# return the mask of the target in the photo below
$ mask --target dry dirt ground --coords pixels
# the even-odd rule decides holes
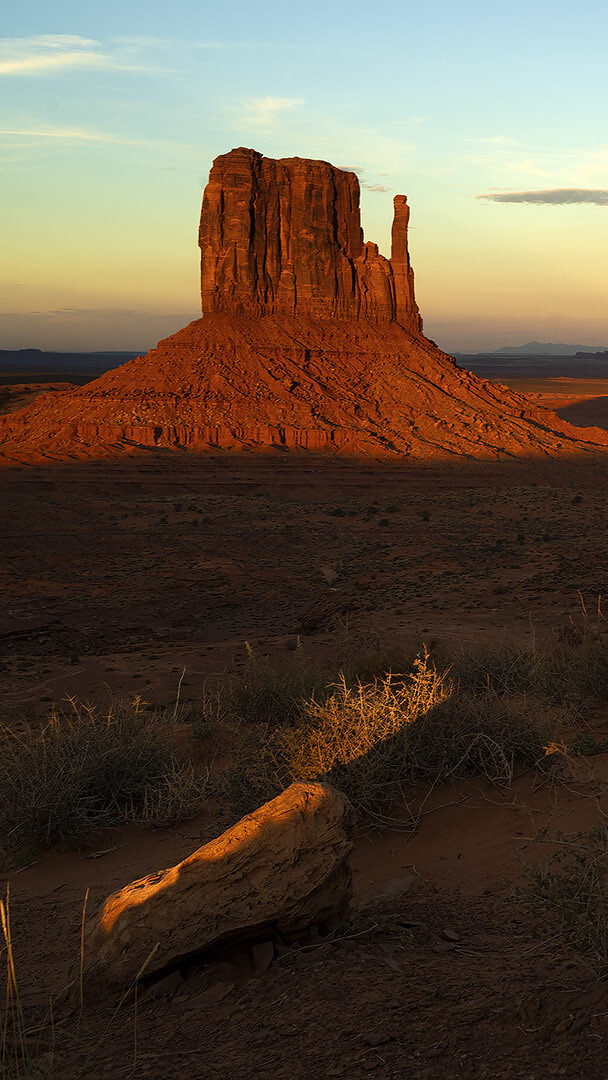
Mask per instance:
[[[2,516],[0,682],[7,720],[16,731],[71,695],[102,703],[112,695],[141,696],[151,703],[173,703],[182,673],[181,700],[196,703],[205,676],[240,670],[247,640],[262,654],[280,659],[300,634],[311,656],[337,654],[353,640],[373,643],[378,635],[447,643],[562,633],[579,614],[579,590],[591,608],[607,590],[608,460],[519,462],[421,467],[316,460],[312,455],[206,457],[149,452],[137,459],[6,470],[0,474]],[[554,849],[535,839],[543,825],[569,833],[603,822],[605,761],[600,756],[565,786],[541,786],[525,775],[502,794],[478,782],[417,793],[384,830],[361,826],[354,854],[356,895],[373,894],[395,879],[404,879],[397,893],[382,895],[335,938],[277,956],[268,969],[255,971],[248,955],[233,956],[163,990],[163,996],[107,1014],[85,1008],[82,1016],[56,1004],[55,1049],[46,1027],[38,1074],[62,1077],[193,1077],[238,1080],[326,1078],[603,1077],[608,1043],[608,995],[581,958],[562,942],[557,926],[529,912],[513,895],[513,884],[523,880],[523,861],[543,862]],[[214,832],[213,816],[202,817],[161,832],[127,830],[97,837],[88,849],[45,854],[29,867],[3,875],[10,886],[15,951],[26,1015],[33,1023],[49,994],[59,992],[77,965],[82,904],[87,887],[91,906],[120,885],[183,857]],[[605,388],[544,387],[529,392],[553,395],[562,417],[608,423]],[[598,731],[608,727],[608,717],[597,715]]]

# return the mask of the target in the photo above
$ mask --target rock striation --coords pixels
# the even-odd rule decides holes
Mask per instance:
[[[351,897],[352,880],[349,856],[353,846],[350,836],[354,817],[351,805],[343,794],[325,783],[293,783],[287,790],[176,865],[129,884],[107,898],[86,928],[83,979],[89,999],[123,991],[142,973],[145,980],[185,964],[193,957],[204,964],[206,956],[239,943],[297,936],[314,923],[329,928],[346,913]]]
[[[414,296],[414,282],[407,249],[408,206],[405,196],[396,195],[391,261],[381,256],[375,243],[365,243],[360,222],[359,185],[356,173],[336,168],[327,162],[295,158],[271,160],[250,149],[240,148],[215,159],[204,194],[199,232],[202,313],[222,312],[235,316],[291,316],[379,321],[398,320],[408,331],[421,332],[422,324]]]
[[[199,233],[203,317],[158,344],[156,348],[84,386],[61,394],[43,394],[29,405],[0,418],[0,461],[9,464],[136,453],[145,447],[182,447],[197,451],[309,450],[317,453],[397,458],[504,457],[595,453],[608,447],[608,433],[596,428],[577,429],[522,395],[463,370],[423,335],[408,250],[409,207],[405,195],[395,195],[391,259],[384,258],[373,243],[365,243],[360,225],[358,177],[326,162],[292,158],[271,160],[251,149],[239,148],[215,159],[204,194]]]

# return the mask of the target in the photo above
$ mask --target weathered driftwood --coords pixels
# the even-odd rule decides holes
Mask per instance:
[[[351,897],[351,873],[348,856],[353,846],[348,834],[353,812],[345,795],[325,784],[297,783],[175,866],[140,879],[109,896],[86,928],[83,973],[85,991],[89,998],[123,990],[136,980],[173,968],[193,955],[200,956],[236,941],[254,939],[262,933],[293,935],[314,923],[326,924],[345,911]]]

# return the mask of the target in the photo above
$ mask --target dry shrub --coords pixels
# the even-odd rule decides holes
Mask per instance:
[[[45,727],[17,736],[5,727],[0,733],[0,851],[29,853],[52,843],[82,840],[97,830],[130,822],[160,824],[195,813],[202,806],[207,780],[176,757],[170,737],[170,717],[164,712],[147,713],[137,699],[133,704],[117,703],[105,711],[73,701],[69,712],[52,710]]]
[[[549,654],[531,646],[507,642],[494,645],[465,648],[450,658],[453,677],[463,690],[473,693],[489,692],[499,695],[530,693],[538,696],[547,690],[549,667]]]
[[[457,779],[476,773],[496,784],[509,784],[516,765],[552,767],[545,757],[544,747],[554,732],[554,723],[538,723],[536,710],[522,702],[515,705],[489,689],[478,695],[459,691],[447,673],[437,670],[426,653],[415,661],[413,674],[390,674],[372,684],[349,686],[343,678],[326,700],[319,702],[314,697],[301,703],[301,716],[297,723],[258,733],[258,741],[245,748],[241,764],[232,771],[227,785],[241,809],[250,808],[247,798],[267,798],[294,781],[327,777],[348,794],[357,808],[381,810],[395,802],[412,781]]]
[[[606,825],[568,838],[559,832],[555,837],[557,848],[549,863],[543,866],[527,866],[527,886],[518,890],[518,895],[537,911],[541,912],[553,922],[557,919],[562,936],[576,947],[586,960],[594,974],[605,979],[608,973],[608,837]],[[538,839],[552,843],[551,837],[543,833]]]
[[[412,672],[419,644],[408,643],[401,645],[383,642],[376,633],[370,632],[364,641],[358,640],[342,628],[338,644],[336,662],[323,665],[310,660],[299,638],[292,653],[277,662],[261,656],[246,642],[247,659],[242,674],[222,679],[217,685],[204,684],[198,717],[195,721],[195,732],[204,739],[217,723],[283,726],[299,722],[307,712],[307,703],[312,697],[318,704],[330,697],[338,679],[349,686],[372,682],[395,670]]]
[[[359,806],[371,809],[386,807],[402,793],[405,785],[416,780],[442,780],[465,777],[475,772],[495,784],[509,784],[516,764],[532,766],[544,759],[543,746],[549,734],[541,731],[526,710],[509,708],[499,696],[489,691],[480,696],[459,692],[445,673],[439,673],[426,659],[417,661],[415,674],[402,680],[390,675],[374,685],[352,689],[342,684],[325,704],[309,703],[305,722],[300,728],[277,735],[282,761],[285,781],[327,775]]]
[[[581,597],[582,617],[577,624],[573,622],[559,634],[552,646],[541,648],[534,642],[527,644],[506,641],[486,646],[467,647],[452,655],[445,654],[441,660],[451,664],[453,677],[463,689],[476,693],[488,689],[500,695],[526,694],[552,702],[566,701],[578,709],[589,703],[608,702],[608,624],[602,614],[598,598],[597,617],[590,616]]]
[[[314,694],[322,696],[331,677],[308,659],[299,640],[296,649],[280,664],[273,663],[261,656],[246,642],[247,658],[243,673],[233,678],[227,679],[219,689],[219,698],[207,692],[204,698],[215,721],[219,717],[232,723],[285,724],[293,722],[300,716],[302,701]]]

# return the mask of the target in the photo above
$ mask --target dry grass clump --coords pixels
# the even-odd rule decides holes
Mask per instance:
[[[9,888],[7,884],[5,899],[0,900],[0,955],[1,959],[0,974],[4,980],[4,999],[0,1005],[0,1076],[5,1080],[49,1080],[57,1075],[54,1068],[54,1052],[55,1033],[51,1008],[43,1023],[31,1027],[27,1022],[17,980],[10,919]]]
[[[578,625],[573,623],[560,636],[551,647],[540,648],[536,642],[525,644],[509,642],[463,649],[451,656],[443,655],[443,662],[450,663],[453,677],[463,689],[476,693],[488,689],[500,695],[526,694],[552,701],[566,701],[578,707],[590,702],[608,703],[608,627],[598,602],[598,616],[592,620],[583,604],[583,615]]]
[[[219,684],[204,686],[194,725],[194,733],[205,739],[218,723],[279,726],[294,724],[301,720],[307,709],[306,702],[313,698],[318,704],[330,697],[338,679],[350,687],[373,682],[394,670],[412,672],[419,644],[398,645],[381,641],[376,634],[370,633],[365,641],[356,642],[344,628],[340,635],[337,661],[323,665],[311,661],[298,637],[292,651],[280,662],[261,657],[249,643],[245,642],[247,655],[243,673],[223,679]]]
[[[464,690],[475,694],[488,692],[500,695],[522,694],[531,693],[537,695],[545,693],[548,689],[549,655],[533,646],[505,642],[500,644],[463,649],[449,658],[453,677]]]
[[[587,832],[568,837],[558,832],[555,838],[557,849],[547,865],[527,866],[527,885],[519,891],[520,898],[528,902],[535,910],[543,912],[553,922],[557,919],[562,936],[576,947],[585,958],[594,974],[605,979],[608,974],[608,838],[606,827],[602,826]],[[550,836],[542,835],[538,839],[553,842]]]
[[[80,841],[99,829],[128,823],[164,824],[200,810],[208,779],[197,774],[192,766],[177,759],[170,737],[169,714],[145,712],[138,700],[131,704],[119,703],[104,711],[72,701],[70,711],[52,711],[45,726],[17,736],[7,728],[0,730],[0,852],[28,854],[52,843]]]
[[[417,662],[415,673],[402,679],[390,675],[373,685],[350,688],[343,683],[325,704],[308,703],[305,720],[299,728],[277,734],[275,758],[282,768],[282,781],[327,776],[347,793],[356,806],[378,810],[393,803],[413,781],[458,779],[476,773],[495,784],[510,784],[516,765],[537,766],[544,758],[543,746],[548,736],[525,707],[514,708],[489,690],[478,696],[458,691],[446,672],[440,672],[425,658]]]
[[[309,660],[298,638],[295,650],[280,664],[273,663],[261,656],[246,642],[247,657],[244,670],[240,675],[227,679],[213,693],[206,688],[203,695],[203,725],[221,720],[238,724],[245,723],[278,725],[294,722],[301,713],[301,702],[312,695],[323,696],[331,676]]]
[[[426,652],[414,662],[414,673],[389,674],[371,684],[350,686],[343,677],[324,700],[301,700],[297,722],[267,730],[245,748],[240,763],[225,780],[241,809],[250,807],[246,798],[264,800],[294,781],[328,778],[346,793],[358,808],[374,811],[390,807],[413,781],[458,779],[476,773],[495,784],[509,784],[516,766],[532,767],[547,764],[543,748],[554,733],[555,721],[539,721],[539,711],[525,701],[511,702],[486,687],[480,694],[460,691],[447,671],[436,668]]]

